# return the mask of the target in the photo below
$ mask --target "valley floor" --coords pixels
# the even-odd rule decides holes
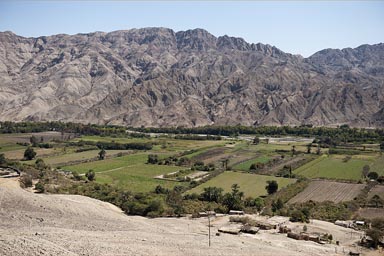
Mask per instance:
[[[225,234],[215,235],[218,229],[228,223],[228,216],[218,217],[212,220],[211,239],[211,247],[208,246],[208,223],[207,218],[190,219],[186,217],[180,218],[158,218],[152,219],[136,216],[127,216],[118,208],[108,203],[86,197],[74,195],[59,195],[37,194],[20,189],[17,178],[0,178],[0,255],[153,255],[299,255],[346,255],[350,250],[368,253],[355,245],[362,233],[321,221],[313,221],[308,225],[308,231],[314,231],[333,233],[334,241],[340,240],[340,247],[333,244],[322,245],[308,241],[299,241],[287,238],[285,234],[278,234],[276,230],[262,231],[255,235],[233,235]],[[302,230],[303,224],[287,222],[287,225],[295,230]]]

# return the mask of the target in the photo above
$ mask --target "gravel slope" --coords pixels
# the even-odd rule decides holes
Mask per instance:
[[[349,252],[349,244],[355,239],[344,239],[351,231],[346,229],[322,222],[315,222],[308,227],[316,227],[328,229],[346,243],[336,249],[340,254],[335,253],[335,245],[321,245],[316,243],[292,240],[281,234],[277,234],[273,231],[264,231],[256,235],[233,235],[223,234],[215,236],[218,228],[227,222],[227,216],[217,218],[213,220],[212,237],[212,246],[208,248],[207,225],[207,219],[169,218],[148,219],[136,216],[125,216],[120,209],[110,204],[86,197],[73,195],[57,195],[35,194],[24,190],[20,188],[16,179],[6,179],[0,178],[0,255],[136,255],[264,255],[342,255],[342,247]],[[293,228],[301,228],[294,224]]]

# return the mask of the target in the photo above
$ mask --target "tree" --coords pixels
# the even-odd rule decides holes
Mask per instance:
[[[259,197],[255,199],[254,202],[254,208],[255,206],[257,210],[260,211],[261,211],[264,206],[264,202],[262,198]]]
[[[155,193],[158,194],[166,194],[170,191],[168,189],[164,188],[160,185],[157,185],[155,189]]]
[[[294,145],[292,145],[292,150],[291,148],[292,154],[293,157],[296,153],[296,146]]]
[[[268,193],[268,194],[272,194],[276,192],[277,192],[278,188],[278,183],[274,180],[270,180],[272,181],[267,181],[267,186],[265,187]]]
[[[284,203],[283,202],[279,197],[276,201],[274,200],[271,205],[272,207],[272,211],[275,212],[283,208],[284,207]]]
[[[176,191],[175,189],[170,191],[169,192],[166,197],[166,201],[168,205],[172,207],[175,214],[179,216],[183,211],[182,202],[183,204],[183,199],[181,193],[182,192]]]
[[[254,137],[253,142],[253,144],[257,144],[256,145],[260,143],[260,141],[259,137]]]
[[[34,148],[29,147],[25,150],[24,155],[24,159],[28,160],[32,160],[36,155],[36,152],[32,149]]]
[[[89,181],[91,181],[95,180],[95,172],[93,170],[89,170],[85,175]]]
[[[384,151],[384,141],[380,143],[380,147],[381,151]]]
[[[366,233],[372,240],[372,246],[375,248],[377,248],[379,243],[383,237],[384,235],[384,231],[374,228],[372,228],[368,230],[367,229]]]
[[[4,154],[2,152],[0,155],[0,165],[6,164],[6,162],[7,162]]]
[[[307,145],[307,154],[310,154],[311,153],[312,143],[311,143]]]
[[[228,166],[229,160],[228,158],[224,160],[223,161],[223,166],[224,170],[228,170]]]
[[[35,166],[40,170],[45,169],[47,167],[43,159],[39,158],[35,161]]]
[[[148,157],[147,163],[150,164],[157,164],[158,162],[158,155],[154,154],[149,154]]]
[[[317,148],[316,154],[318,155],[322,154],[321,153],[320,143],[319,145],[318,143]]]
[[[377,209],[380,206],[378,205],[383,205],[384,203],[383,199],[381,199],[379,195],[375,194],[370,200],[370,203],[374,204]]]
[[[39,182],[35,184],[35,190],[39,193],[44,193],[45,189],[43,184],[40,182]]]
[[[36,138],[33,134],[30,138],[30,142],[32,145],[32,147],[36,147],[38,143],[38,141],[37,136]]]
[[[370,170],[370,169],[369,165],[364,165],[362,171],[362,175],[363,173],[364,178],[366,178]]]
[[[202,192],[200,196],[201,200],[206,201],[219,203],[221,201],[223,189],[222,188],[212,187],[206,187],[203,192]]]
[[[376,249],[379,243],[384,237],[384,218],[382,217],[380,218],[374,218],[371,223],[371,227],[366,233],[372,240],[372,246]]]
[[[377,180],[379,176],[377,172],[369,172],[367,175],[368,178],[370,179]]]
[[[242,210],[243,206],[242,198],[244,195],[244,193],[239,191],[239,187],[240,188],[238,184],[233,184],[232,187],[232,192],[230,193],[226,193],[223,198],[223,205],[225,205],[228,209],[229,210]]]
[[[100,149],[102,150],[98,153],[99,157],[99,160],[104,160],[106,155],[106,151],[104,149]]]

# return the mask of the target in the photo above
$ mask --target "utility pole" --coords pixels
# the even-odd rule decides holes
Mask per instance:
[[[210,231],[211,227],[210,222],[210,213],[208,213],[208,218],[209,226],[208,224],[209,230],[209,235],[208,233],[209,241],[209,248],[211,245],[211,238]]]

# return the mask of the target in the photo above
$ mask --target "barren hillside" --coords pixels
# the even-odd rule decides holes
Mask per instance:
[[[202,218],[193,220],[186,218],[165,218],[151,219],[125,215],[117,208],[107,203],[81,196],[36,194],[24,190],[20,188],[16,179],[8,179],[0,178],[0,255],[122,255],[256,255],[329,255],[342,255],[343,248],[347,251],[351,249],[350,245],[357,240],[360,234],[354,232],[352,240],[350,230],[326,222],[316,221],[308,225],[309,230],[321,232],[332,232],[335,240],[339,240],[342,245],[335,249],[335,245],[322,245],[311,242],[298,241],[287,238],[285,234],[276,234],[276,231],[263,231],[256,235],[235,235],[223,234],[215,236],[218,228],[227,222],[228,217],[221,217],[213,220],[212,237],[212,246],[208,247],[208,237],[207,218]],[[293,229],[302,230],[302,224],[289,224]]]
[[[175,32],[166,28],[144,28],[107,33],[101,32],[71,35],[62,34],[35,38],[25,38],[9,32],[0,32],[0,120],[20,121],[25,120],[55,120],[105,124],[119,124],[133,126],[197,126],[210,124],[233,125],[293,125],[308,124],[329,126],[343,124],[364,127],[384,127],[384,44],[368,45],[340,50],[327,49],[319,52],[308,58],[289,54],[269,45],[248,43],[241,38],[226,36],[216,37],[201,29]]]

